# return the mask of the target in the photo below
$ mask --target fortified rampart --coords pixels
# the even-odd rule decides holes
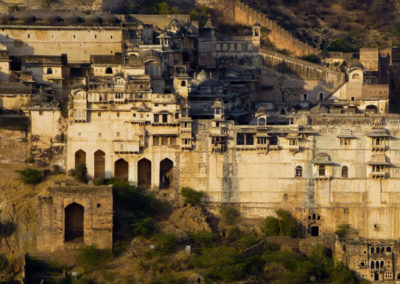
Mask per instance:
[[[345,74],[341,72],[338,72],[317,64],[314,64],[310,62],[295,58],[279,53],[267,50],[261,50],[260,52],[264,59],[265,64],[274,68],[283,73],[292,72],[298,76],[305,80],[321,80],[328,84],[334,89],[335,89],[342,85],[345,81]]]
[[[268,36],[270,41],[279,49],[284,49],[288,50],[297,56],[302,56],[312,54],[319,54],[320,51],[305,43],[297,39],[287,31],[281,27],[274,21],[267,18],[266,15],[250,7],[239,0],[196,0],[199,4],[208,6],[216,9],[221,12],[224,18],[228,19],[244,25],[253,25],[258,22],[263,27],[267,28],[270,32]]]

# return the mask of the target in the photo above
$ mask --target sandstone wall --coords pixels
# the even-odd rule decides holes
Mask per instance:
[[[67,54],[69,63],[80,62],[90,62],[90,55],[95,55],[114,54],[122,51],[122,31],[120,27],[102,27],[101,29],[96,27],[68,27],[44,26],[40,27],[24,26],[13,27],[7,26],[1,26],[0,33],[0,42],[6,46],[10,56],[37,55],[52,55],[59,56],[62,54]]]
[[[3,163],[23,162],[29,157],[28,136],[28,132],[29,122],[27,118],[17,117],[0,117],[0,162]]]

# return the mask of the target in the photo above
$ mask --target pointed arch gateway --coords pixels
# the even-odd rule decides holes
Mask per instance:
[[[84,207],[76,203],[72,203],[65,208],[65,218],[64,227],[65,225],[64,233],[65,239],[64,237],[65,242],[73,241],[74,242],[83,242],[84,234]]]
[[[76,169],[77,165],[82,164],[86,164],[86,152],[80,149],[81,150],[76,151],[75,154],[75,167]]]
[[[169,188],[172,182],[172,177],[173,163],[170,159],[166,158],[160,162],[160,188]]]
[[[99,150],[94,153],[94,178],[96,179],[101,178],[105,178],[105,154],[103,151]]]
[[[114,165],[114,175],[116,179],[123,180],[127,181],[129,177],[129,163],[122,158],[118,160],[117,160]]]
[[[151,186],[151,161],[148,160],[148,159],[142,158],[144,159],[139,160],[138,165],[138,186],[148,188],[152,187]]]

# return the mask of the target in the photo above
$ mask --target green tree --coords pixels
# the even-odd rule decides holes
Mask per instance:
[[[264,230],[268,237],[269,236],[278,236],[280,233],[280,226],[279,221],[278,219],[271,216],[268,216],[265,221]]]
[[[188,187],[182,187],[181,191],[181,195],[184,199],[184,203],[188,203],[194,206],[199,206],[201,203],[201,199],[203,198],[204,194],[203,192],[194,190],[192,188]]]

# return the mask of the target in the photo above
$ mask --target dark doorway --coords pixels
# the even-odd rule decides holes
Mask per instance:
[[[94,177],[95,179],[100,178],[105,178],[105,154],[103,151],[99,150],[95,152],[94,157]]]
[[[149,188],[151,187],[151,161],[148,160],[144,158],[145,159],[141,159],[138,163],[138,186]]]
[[[84,232],[84,207],[76,203],[71,204],[65,208],[65,242],[71,241],[78,242],[83,242]]]
[[[75,167],[76,169],[77,165],[82,164],[86,164],[86,153],[82,150],[78,150],[75,154]]]
[[[379,274],[380,273],[376,272],[374,274],[374,281],[379,281]]]
[[[311,236],[315,236],[315,237],[319,236],[319,226],[312,226],[311,229]]]
[[[169,187],[171,184],[172,180],[172,176],[173,162],[167,158],[160,162],[160,188],[169,188]]]
[[[129,172],[128,174],[129,168],[129,164],[125,160],[121,158],[115,162],[114,169],[114,175],[116,179],[123,180],[127,181],[129,176]]]

